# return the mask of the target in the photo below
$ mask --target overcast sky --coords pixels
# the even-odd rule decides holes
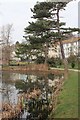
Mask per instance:
[[[0,18],[3,18],[1,19],[0,20],[0,27],[7,24],[13,24],[12,39],[12,41],[21,41],[23,38],[24,33],[24,29],[28,24],[29,21],[33,21],[32,20],[31,18],[32,14],[30,10],[30,8],[33,8],[37,1],[45,1],[43,0],[0,0]],[[66,8],[66,10],[61,13],[61,17],[62,21],[66,22],[66,26],[71,27],[78,27],[78,4],[79,0],[74,0],[68,4]]]

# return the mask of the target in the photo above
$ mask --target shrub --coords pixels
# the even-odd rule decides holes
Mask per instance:
[[[37,65],[38,64],[41,64],[45,62],[45,57],[41,56],[38,56],[36,60]]]
[[[56,67],[55,60],[55,58],[51,57],[53,58],[48,58],[48,61],[47,62],[50,67]]]
[[[62,60],[59,58],[52,58],[54,57],[48,59],[48,63],[50,67],[60,67],[62,64]]]
[[[78,62],[78,60],[77,56],[76,56],[72,54],[67,58],[69,59],[67,59],[69,64],[70,64],[73,69]]]
[[[71,64],[72,69],[73,68],[75,67],[75,63],[73,61]]]

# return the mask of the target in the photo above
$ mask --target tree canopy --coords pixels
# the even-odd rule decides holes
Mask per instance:
[[[31,55],[33,59],[33,56],[37,56],[35,57],[36,59],[39,58],[44,57],[45,59],[45,63],[47,63],[48,57],[49,48],[53,46],[53,43],[55,47],[55,43],[59,42],[60,43],[61,55],[62,55],[61,57],[65,62],[63,62],[66,69],[68,68],[66,68],[67,62],[66,64],[65,56],[64,52],[63,43],[62,41],[65,39],[69,38],[69,36],[75,32],[80,30],[77,28],[69,28],[71,27],[67,28],[65,27],[66,23],[61,21],[60,18],[60,11],[65,10],[65,8],[68,3],[69,2],[37,2],[33,9],[31,7],[31,10],[33,14],[32,18],[36,20],[33,22],[29,22],[29,25],[24,29],[25,35],[24,37],[26,40],[27,47],[23,47],[28,50],[27,51],[26,53],[26,49],[24,52],[29,55],[30,54],[29,58]]]

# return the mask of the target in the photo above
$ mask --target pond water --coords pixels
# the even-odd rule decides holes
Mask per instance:
[[[51,111],[50,105],[54,104],[53,103],[52,97],[54,92],[54,80],[60,80],[60,78],[64,77],[61,75],[57,75],[51,74],[51,73],[46,75],[38,74],[36,76],[36,72],[35,74],[29,74],[25,73],[27,74],[18,73],[2,72],[2,80],[0,82],[0,104],[3,103],[3,104],[5,103],[9,103],[13,105],[13,106],[16,105],[19,100],[19,95],[24,93],[28,96],[24,98],[25,108],[24,106],[25,111],[24,109],[24,115],[23,113],[22,117],[26,118],[25,115],[26,117],[27,115],[27,120],[33,120],[31,119],[38,120],[47,120]]]

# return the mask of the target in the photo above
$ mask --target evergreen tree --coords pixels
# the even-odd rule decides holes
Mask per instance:
[[[31,46],[32,49],[36,50],[40,50],[43,55],[44,53],[45,57],[45,63],[47,63],[48,52],[49,48],[50,47],[57,42],[59,42],[60,43],[61,53],[64,65],[65,71],[66,74],[68,71],[67,64],[67,60],[66,62],[63,46],[62,40],[63,42],[63,40],[68,38],[70,33],[71,36],[71,33],[78,31],[80,29],[74,28],[65,28],[65,23],[60,21],[60,16],[59,14],[61,10],[64,10],[68,2],[41,2],[37,2],[37,3],[31,11],[33,12],[33,14],[32,18],[36,19],[36,21],[35,22],[31,22],[31,24],[29,21],[29,26],[25,28],[26,37],[25,35],[25,37],[28,42]]]
[[[16,51],[15,49],[16,56],[18,59],[19,57],[21,61],[29,60],[28,59],[28,58],[30,54],[29,55],[29,50],[30,48],[28,47],[30,46],[24,43],[22,43],[16,42]]]
[[[52,41],[51,43],[52,39],[51,28],[53,28],[53,24],[55,24],[55,21],[51,20],[51,13],[49,11],[52,7],[52,3],[51,3],[41,2],[43,3],[38,3],[33,7],[35,8],[30,10],[33,12],[33,18],[38,20],[35,21],[37,22],[32,22],[30,23],[29,21],[29,26],[25,28],[25,33],[28,35],[26,36],[25,37],[28,42],[29,42],[32,47],[32,49],[39,51],[36,53],[38,53],[37,56],[44,56],[45,58],[45,65],[47,62],[48,54],[48,50],[51,45],[52,45]]]

